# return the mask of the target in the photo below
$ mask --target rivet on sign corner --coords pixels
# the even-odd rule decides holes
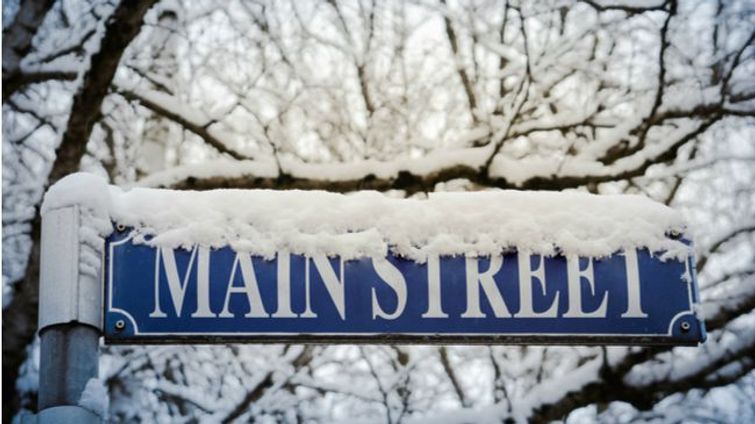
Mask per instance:
[[[125,225],[121,224],[117,224],[116,226],[116,230],[119,232],[123,232],[126,228]]]
[[[126,324],[124,320],[117,320],[115,323],[115,329],[118,331],[120,331],[124,329]]]
[[[681,324],[681,330],[684,332],[688,332],[691,328],[691,326],[689,322],[687,321],[682,321]]]

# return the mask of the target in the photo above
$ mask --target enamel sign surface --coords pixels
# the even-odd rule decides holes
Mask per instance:
[[[664,260],[646,250],[621,251],[605,258],[546,257],[513,251],[490,257],[441,256],[419,263],[389,254],[387,258],[365,258],[343,261],[336,257],[308,257],[282,252],[269,259],[225,248],[164,249],[133,243],[129,230],[112,234],[106,245],[104,328],[106,343],[176,343],[281,342],[594,344],[665,344],[694,345],[705,340],[705,329],[694,312],[698,299],[693,260]]]

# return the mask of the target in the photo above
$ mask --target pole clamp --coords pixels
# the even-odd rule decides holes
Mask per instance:
[[[83,222],[80,205],[72,205],[46,211],[42,217],[40,271],[39,316],[38,327],[41,331],[48,326],[73,322],[83,323],[102,330],[102,289],[101,276],[105,241]]]

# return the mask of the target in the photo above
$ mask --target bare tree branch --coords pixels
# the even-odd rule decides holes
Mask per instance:
[[[629,15],[640,14],[651,11],[657,11],[665,9],[665,4],[661,4],[657,6],[643,7],[636,6],[632,6],[631,3],[621,4],[614,4],[604,5],[600,3],[593,0],[578,0],[584,3],[599,11],[603,11],[618,10],[626,12]]]
[[[136,102],[160,116],[177,123],[189,131],[197,135],[201,138],[208,144],[220,152],[228,155],[237,160],[252,159],[250,157],[241,153],[230,147],[212,134],[209,130],[210,126],[217,122],[213,121],[200,125],[181,115],[180,111],[170,109],[142,95],[136,91],[115,88],[115,92],[127,100]]]
[[[711,243],[704,254],[700,256],[696,266],[698,273],[702,272],[711,255],[715,253],[724,245],[731,240],[742,234],[753,232],[755,232],[755,220],[751,223],[746,223],[745,225],[739,226],[724,234],[719,237]]]
[[[642,121],[639,127],[630,132],[630,134],[637,134],[637,142],[632,146],[626,144],[608,152],[601,159],[601,163],[610,164],[621,158],[631,155],[645,148],[648,133],[653,124],[653,121],[662,103],[666,85],[666,74],[667,70],[666,59],[666,53],[670,43],[668,40],[670,21],[677,13],[677,4],[675,0],[669,0],[663,5],[664,9],[668,7],[666,18],[660,30],[659,42],[658,71],[658,79],[653,103],[646,119]]]
[[[448,13],[444,13],[444,22],[446,35],[450,45],[454,62],[469,106],[470,115],[474,124],[478,124],[479,120],[477,114],[477,100],[473,83],[466,70],[459,52],[459,40]],[[447,9],[447,4],[446,0],[441,0],[441,4]]]
[[[231,423],[249,410],[253,403],[260,399],[271,389],[284,384],[284,382],[276,382],[273,378],[274,370],[266,371],[262,378],[251,388],[229,413],[219,420],[223,424]],[[301,349],[301,352],[294,357],[291,362],[294,367],[294,374],[298,370],[307,365],[312,360],[312,346],[306,346]],[[290,345],[286,345],[284,351],[284,355],[293,347]]]
[[[755,361],[741,361],[742,367],[735,373],[720,375],[710,378],[710,374],[735,361],[751,357],[755,352],[755,343],[733,351],[728,351],[723,355],[691,375],[673,381],[667,380],[656,382],[649,386],[635,387],[626,383],[623,378],[630,368],[641,362],[633,362],[638,358],[642,359],[642,355],[629,356],[630,360],[625,359],[620,366],[622,372],[612,371],[604,374],[601,380],[588,384],[577,391],[571,392],[560,398],[557,402],[543,405],[536,410],[530,418],[531,423],[545,423],[565,417],[569,412],[579,407],[595,403],[606,403],[618,400],[628,402],[639,409],[646,410],[651,408],[659,400],[675,392],[699,388],[707,389],[728,384],[737,380],[755,368]],[[654,352],[651,348],[645,352]]]
[[[438,350],[440,358],[440,361],[446,374],[447,375],[457,397],[463,408],[470,406],[458,379],[455,371],[449,360],[446,346],[441,346]]]
[[[32,41],[44,18],[54,4],[54,0],[22,0],[13,22],[3,30],[2,41],[3,54],[2,65],[3,80],[2,97],[3,103],[16,91],[28,83],[42,81],[38,79],[24,77],[20,67],[21,61],[30,51],[32,47]]]

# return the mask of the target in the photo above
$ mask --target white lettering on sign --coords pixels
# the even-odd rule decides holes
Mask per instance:
[[[316,313],[312,311],[310,293],[311,293],[310,272],[310,261],[314,262],[315,266],[323,281],[331,299],[336,307],[341,319],[345,320],[344,278],[343,265],[343,261],[339,260],[340,269],[339,276],[336,276],[335,272],[331,266],[328,259],[325,255],[319,255],[306,259],[305,264],[306,309],[300,316],[308,318],[313,318],[318,317]]]
[[[276,312],[271,316],[274,318],[292,318],[298,316],[291,310],[291,293],[290,270],[290,252],[278,252],[277,257],[277,275],[278,279],[277,284],[277,299],[278,303]]]
[[[312,277],[318,274],[332,304],[342,320],[346,318],[344,261],[339,259],[334,267],[325,254],[304,259],[304,311],[294,311],[292,303],[291,256],[289,252],[279,252],[276,259],[276,281],[258,281],[252,254],[236,253],[228,281],[211,281],[210,262],[211,258],[210,249],[194,247],[185,266],[178,267],[173,249],[156,248],[154,287],[154,307],[149,318],[166,318],[170,312],[180,317],[188,312],[183,309],[188,296],[195,296],[196,309],[188,315],[192,318],[231,318],[242,315],[246,318],[313,318],[318,316],[311,303]],[[519,251],[516,262],[518,278],[506,280],[507,273],[502,273],[504,256],[490,257],[488,266],[482,271],[479,258],[465,258],[465,280],[466,310],[460,314],[461,318],[486,318],[487,314],[483,311],[483,298],[495,317],[503,319],[532,318],[555,318],[559,316],[561,290],[549,287],[544,257]],[[579,257],[570,254],[566,259],[566,309],[560,316],[564,318],[606,318],[610,299],[610,291],[606,289],[598,298],[593,259],[587,258],[583,269]],[[396,265],[385,258],[375,258],[370,262],[383,288],[371,287],[371,319],[394,320],[402,316],[409,301],[407,279]],[[630,250],[623,253],[626,275],[626,307],[621,314],[621,318],[647,318],[641,303],[641,288],[637,250]],[[427,310],[420,316],[425,319],[449,318],[442,308],[444,291],[439,256],[429,257],[426,265],[427,279]],[[268,313],[275,305],[264,305],[260,284],[275,284],[277,303],[274,312]],[[519,308],[512,313],[501,289],[511,285],[518,298]],[[534,296],[536,292],[550,300],[549,306],[535,310]],[[210,293],[222,293],[223,297],[211,303]],[[211,290],[211,285],[223,284],[221,292]],[[237,295],[244,295],[242,303],[230,301]],[[221,310],[212,311],[211,304],[219,305],[223,299]],[[590,304],[599,306],[585,310],[585,300]],[[380,296],[394,296],[394,302]]]
[[[407,292],[406,281],[404,277],[398,269],[386,259],[373,259],[373,265],[378,276],[391,287],[395,294],[397,299],[397,305],[395,309],[392,313],[386,313],[381,307],[377,297],[376,289],[372,287],[372,298],[373,320],[377,317],[390,320],[396,319],[402,314],[406,305],[407,297]]]
[[[486,315],[481,311],[479,295],[479,287],[481,286],[493,310],[494,315],[498,318],[507,318],[511,316],[496,285],[494,275],[498,273],[501,268],[503,261],[501,256],[491,257],[489,269],[481,274],[479,271],[479,266],[477,258],[466,258],[466,278],[467,310],[460,316],[463,318],[484,318]]]
[[[249,254],[237,253],[233,265],[226,292],[223,309],[218,316],[222,318],[231,318],[235,316],[229,310],[230,299],[232,294],[245,294],[249,305],[249,312],[243,315],[248,318],[257,318],[269,316],[263,305],[257,281],[252,262],[252,258]],[[243,286],[234,286],[234,282],[237,269],[241,268],[241,273]]]
[[[544,264],[544,258],[539,255],[532,256],[524,252],[518,252],[519,278],[520,310],[514,316],[518,318],[552,318],[557,316],[558,308],[558,302],[560,293],[557,292],[550,307],[546,310],[541,312],[535,312],[533,304],[533,294],[536,280],[544,296],[546,293],[546,284]],[[537,260],[538,266],[533,270],[531,266],[533,257]]]
[[[608,292],[604,293],[602,300],[599,307],[593,311],[589,312],[585,312],[582,305],[582,279],[586,281],[592,294],[595,295],[595,287],[593,265],[592,257],[587,259],[587,267],[583,270],[580,269],[579,257],[575,255],[567,255],[567,262],[568,294],[568,310],[563,316],[567,318],[605,318],[607,309],[607,298]]]
[[[167,283],[174,309],[177,316],[181,316],[184,300],[192,266],[197,255],[197,250],[202,251],[199,258],[206,262],[199,267],[206,274],[202,275],[198,272],[197,278],[198,282],[198,290],[197,295],[199,308],[195,313],[199,312],[205,301],[209,304],[209,250],[195,247],[192,251],[187,267],[184,273],[183,282],[179,277],[177,266],[173,250],[165,248],[156,249],[155,276],[154,297],[155,295],[155,309],[148,315],[153,318],[163,318],[167,316],[160,308],[160,297],[159,282],[162,268],[165,272]],[[200,288],[208,291],[200,292]],[[208,304],[206,309],[209,310]],[[163,263],[163,267],[159,266]]]
[[[639,268],[637,254],[636,250],[630,250],[624,252],[626,268],[627,282],[628,304],[627,309],[621,316],[623,318],[643,318],[647,317],[647,314],[643,312],[640,302],[640,291]]]
[[[428,275],[428,308],[426,312],[422,314],[422,318],[447,318],[448,314],[444,313],[442,309],[441,296],[440,273],[440,258],[436,255],[434,256],[430,256],[427,261]]]

